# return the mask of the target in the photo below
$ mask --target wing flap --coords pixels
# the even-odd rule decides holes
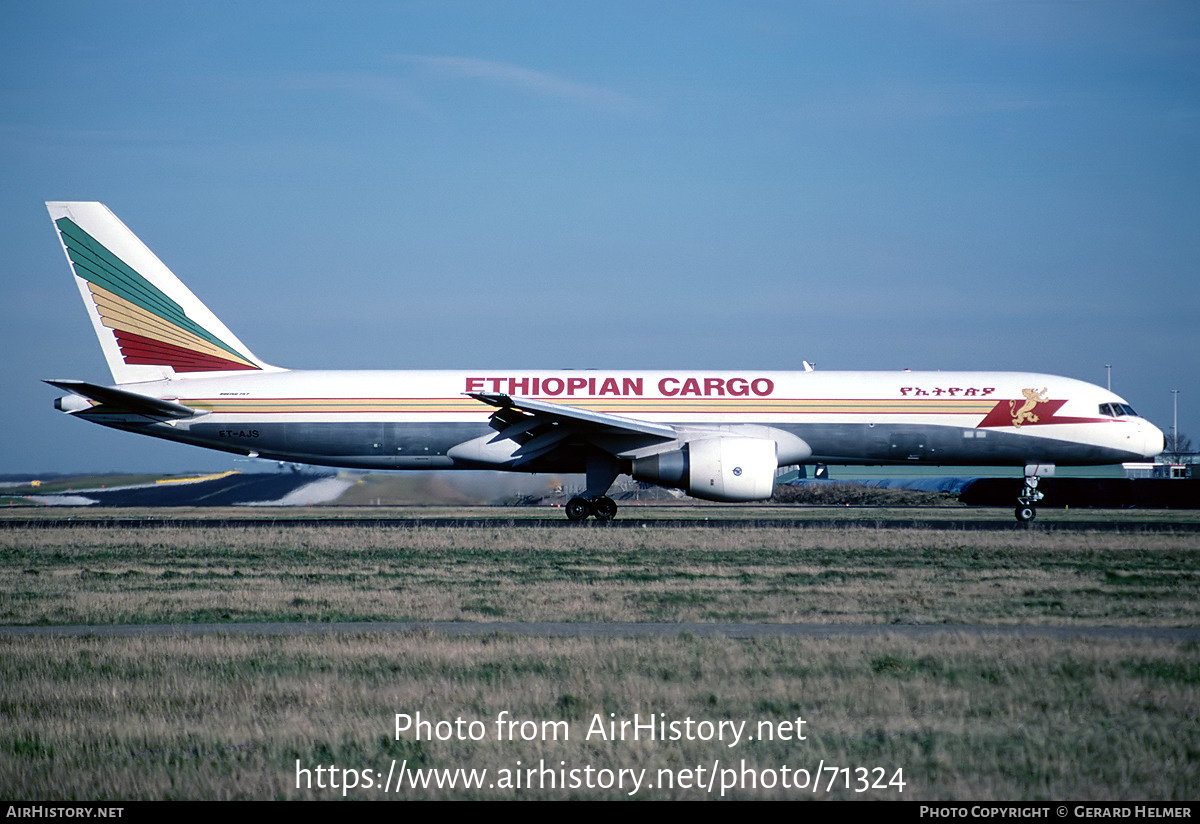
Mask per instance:
[[[527,463],[551,451],[562,443],[572,434],[569,428],[561,426],[551,426],[547,431],[536,435],[524,443],[520,444],[512,453],[513,457],[517,459],[515,465]]]

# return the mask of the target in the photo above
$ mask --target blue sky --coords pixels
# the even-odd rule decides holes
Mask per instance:
[[[824,369],[1016,369],[1068,375],[1101,384],[1111,363],[1114,389],[1165,429],[1171,425],[1171,389],[1179,389],[1180,429],[1200,441],[1200,5],[1192,2],[739,2],[441,2],[325,3],[0,3],[0,209],[5,243],[0,471],[224,469],[231,457],[89,426],[55,412],[46,378],[109,379],[42,201],[102,200],[263,359],[294,368],[797,368],[804,358]]]

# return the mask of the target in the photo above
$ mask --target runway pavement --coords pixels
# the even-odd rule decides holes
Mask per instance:
[[[159,517],[61,517],[0,519],[0,529],[60,529],[81,527],[123,529],[158,528],[237,528],[260,527],[283,528],[314,527],[377,528],[492,528],[521,527],[581,529],[699,528],[732,530],[765,528],[788,529],[919,529],[1001,532],[1038,530],[1047,532],[1170,533],[1200,533],[1200,521],[1138,521],[1120,520],[1038,521],[1019,523],[1014,520],[965,520],[961,519],[872,517],[859,514],[852,518],[780,518],[758,517],[736,518],[658,518],[632,517],[603,522],[594,521],[570,522],[564,516],[517,518],[512,517],[408,518],[371,517],[290,517],[236,516],[185,518]]]

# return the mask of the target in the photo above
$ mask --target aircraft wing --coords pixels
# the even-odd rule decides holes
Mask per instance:
[[[674,440],[678,434],[674,427],[621,416],[591,411],[565,405],[508,396],[503,394],[469,393],[471,397],[496,407],[523,411],[547,420],[607,430],[612,434],[630,434],[649,435],[667,440]]]
[[[631,437],[641,445],[649,442],[677,440],[679,434],[674,427],[621,416],[587,410],[571,406],[492,393],[468,393],[470,397],[497,408],[491,418],[491,426],[498,432],[472,451],[472,457],[482,457],[503,440],[518,444],[514,450],[496,451],[517,466],[543,456],[571,439],[584,440],[597,444],[604,442],[627,442]]]

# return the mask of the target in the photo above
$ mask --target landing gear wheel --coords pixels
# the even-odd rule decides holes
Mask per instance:
[[[602,496],[593,500],[592,505],[593,514],[598,521],[610,521],[616,516],[618,508],[615,502],[610,498],[606,496]]]
[[[1046,496],[1039,489],[1039,469],[1053,469],[1053,467],[1041,465],[1027,465],[1024,480],[1024,484],[1017,498],[1018,505],[1015,510],[1016,520],[1021,523],[1031,522],[1036,516],[1035,504]]]
[[[569,500],[565,508],[567,517],[570,521],[577,522],[585,520],[588,516],[592,514],[592,506],[585,498],[579,497],[575,497]]]

